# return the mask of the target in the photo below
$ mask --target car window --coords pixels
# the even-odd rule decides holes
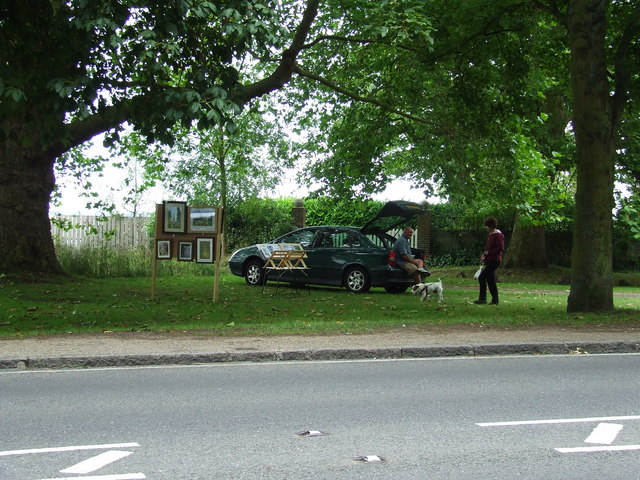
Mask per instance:
[[[351,248],[358,248],[364,246],[362,243],[361,238],[360,236],[354,233],[348,233],[350,234],[346,235],[345,241],[343,246]]]
[[[336,246],[335,240],[336,240],[335,236],[335,232],[329,231],[324,231],[321,236],[319,242],[317,246],[321,248],[331,248],[335,246]]]
[[[300,244],[304,248],[311,246],[316,235],[316,230],[297,230],[277,239],[277,243],[293,243]]]
[[[367,238],[356,232],[349,230],[325,230],[319,239],[317,247],[322,248],[363,248],[365,247],[370,248],[372,245]]]
[[[356,246],[360,246],[360,242],[355,239],[355,235],[351,232],[339,230],[324,230],[321,235],[318,242],[317,247],[322,248],[348,248]]]
[[[387,248],[389,249],[393,248],[393,244],[396,240],[386,235],[380,234],[365,234],[366,238],[374,244],[374,245]]]

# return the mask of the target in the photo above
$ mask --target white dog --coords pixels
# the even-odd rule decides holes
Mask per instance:
[[[444,302],[443,289],[443,285],[441,279],[437,279],[439,280],[435,282],[425,283],[420,283],[413,285],[411,293],[414,295],[421,295],[420,301],[422,301],[426,298],[428,298],[430,294],[438,294],[438,302]]]

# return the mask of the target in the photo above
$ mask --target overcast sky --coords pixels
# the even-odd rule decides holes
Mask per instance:
[[[102,174],[103,176],[94,175],[90,177],[93,191],[99,194],[99,198],[105,200],[113,202],[116,206],[116,214],[131,215],[131,209],[125,207],[123,199],[126,193],[124,182],[126,175],[126,170],[117,168],[109,163]],[[82,196],[83,191],[70,179],[60,178],[59,187],[62,197],[61,206],[51,205],[51,214],[70,215],[99,215],[99,211],[86,208],[87,199]],[[384,201],[393,200],[406,200],[418,202],[424,201],[423,189],[413,189],[411,183],[405,179],[391,182],[385,192],[372,196],[376,200]],[[155,204],[161,203],[165,200],[183,200],[171,197],[162,187],[156,187],[145,194],[138,208],[138,215],[151,215],[155,210]],[[308,191],[295,183],[295,172],[284,176],[285,180],[274,193],[270,193],[266,196],[275,198],[284,197],[305,197]]]

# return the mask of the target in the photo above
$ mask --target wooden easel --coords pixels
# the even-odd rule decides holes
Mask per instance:
[[[269,272],[276,271],[280,272],[278,280],[287,272],[300,272],[307,276],[305,270],[308,269],[305,260],[307,258],[307,252],[301,249],[287,250],[278,249],[273,251],[271,255],[265,262],[265,277],[263,285],[263,291],[268,279]]]
[[[303,270],[308,268],[304,259],[307,258],[307,252],[303,250],[292,250],[288,252],[288,256],[287,261],[291,269],[303,269]]]

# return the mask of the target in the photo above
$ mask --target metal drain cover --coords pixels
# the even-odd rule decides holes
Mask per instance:
[[[311,437],[326,436],[327,434],[326,432],[322,432],[317,430],[308,430],[306,431],[298,432],[297,435],[300,436],[307,437]]]

